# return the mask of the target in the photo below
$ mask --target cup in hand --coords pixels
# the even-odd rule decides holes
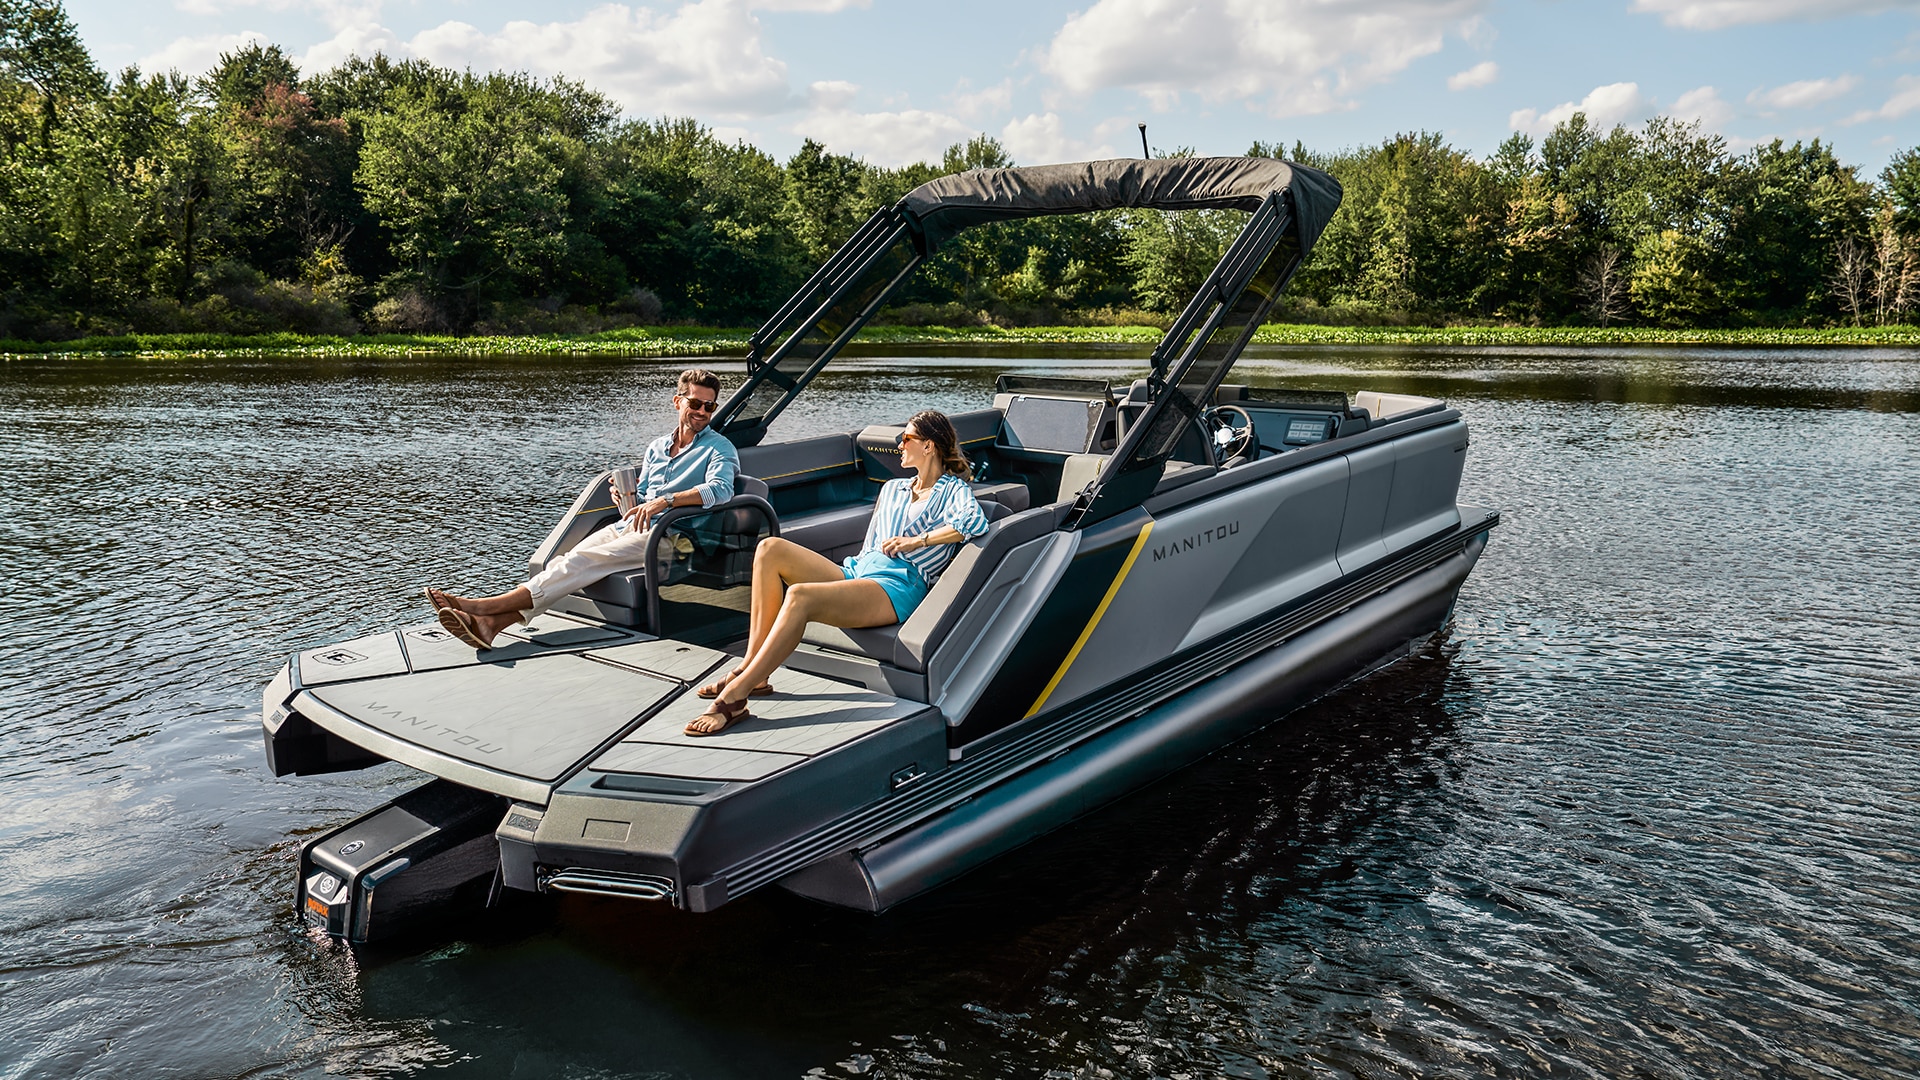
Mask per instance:
[[[624,517],[636,504],[635,487],[637,480],[637,470],[631,467],[612,469],[610,483],[614,504],[617,511]]]

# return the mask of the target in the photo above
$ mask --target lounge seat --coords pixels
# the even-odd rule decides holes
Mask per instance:
[[[924,673],[929,659],[1009,550],[1046,534],[1057,526],[1060,507],[1046,506],[1011,514],[992,524],[988,532],[964,545],[925,599],[905,623],[876,628],[846,629],[811,622],[803,635],[804,642],[857,655],[915,673]]]

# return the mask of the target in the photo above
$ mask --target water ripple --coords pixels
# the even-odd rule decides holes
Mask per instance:
[[[771,890],[698,918],[641,904],[534,900],[413,954],[356,953],[306,936],[288,906],[297,842],[418,781],[398,766],[295,782],[265,775],[257,729],[258,688],[291,651],[420,618],[416,586],[504,587],[587,473],[627,457],[662,424],[673,363],[612,360],[9,363],[0,373],[0,571],[20,599],[0,637],[0,970],[0,1077],[127,1075],[820,1076],[1920,1076],[1920,724],[1920,544],[1920,357],[1910,350],[1271,349],[1241,365],[1249,381],[1438,393],[1464,405],[1475,433],[1463,498],[1504,512],[1445,641],[1172,778],[877,920],[829,912]],[[1091,348],[1056,354],[949,349],[910,359],[856,358],[828,373],[782,422],[797,431],[837,430],[922,407],[970,408],[1009,366],[1131,379],[1142,363],[1130,350]]]

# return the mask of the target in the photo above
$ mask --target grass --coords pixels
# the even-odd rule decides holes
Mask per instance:
[[[243,336],[211,334],[141,334],[50,342],[0,341],[0,359],[106,357],[286,357],[353,358],[554,356],[558,355],[693,356],[745,352],[749,329],[675,326],[627,329],[582,335],[481,336],[413,335],[312,336],[288,333]],[[1255,342],[1271,344],[1440,345],[1469,346],[1504,345],[1685,344],[1743,346],[1802,345],[1920,345],[1920,327],[1908,325],[1882,327],[1709,329],[1675,330],[1638,327],[1581,328],[1493,327],[1350,327],[1268,323],[1257,332]],[[874,326],[861,333],[861,343],[897,345],[1095,343],[1149,345],[1160,339],[1161,330],[1147,326],[997,328]]]

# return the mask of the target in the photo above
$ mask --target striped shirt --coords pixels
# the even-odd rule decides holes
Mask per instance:
[[[967,482],[953,474],[942,474],[924,499],[917,503],[912,500],[913,476],[889,480],[881,487],[863,544],[866,551],[878,551],[883,541],[894,536],[920,537],[943,526],[951,526],[969,540],[985,533],[990,523]],[[958,553],[958,543],[932,545],[897,556],[915,567],[930,586]]]

